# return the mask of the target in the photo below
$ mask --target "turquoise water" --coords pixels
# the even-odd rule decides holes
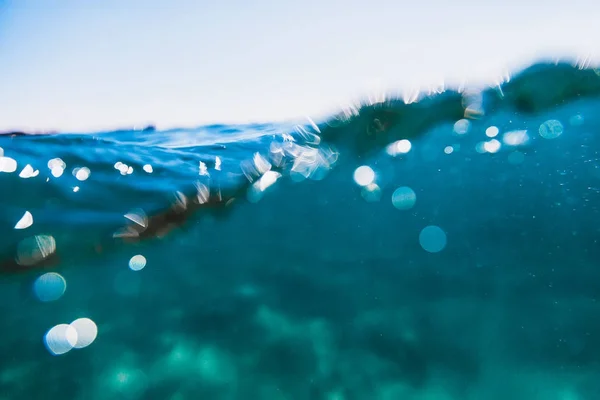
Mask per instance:
[[[572,400],[600,398],[600,138],[600,74],[566,64],[538,64],[497,86],[480,91],[448,91],[357,106],[323,121],[305,120],[299,124],[223,125],[164,131],[150,129],[86,134],[67,133],[49,135],[3,134],[0,139],[0,399],[35,399],[485,399]]]

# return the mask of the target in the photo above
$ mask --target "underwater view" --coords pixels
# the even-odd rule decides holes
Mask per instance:
[[[600,392],[600,69],[564,62],[542,62],[482,89],[438,87],[426,92],[371,99],[326,118],[267,124],[215,125],[165,130],[149,127],[107,132],[34,134],[8,131],[0,136],[0,400],[66,399],[364,400],[596,400]]]

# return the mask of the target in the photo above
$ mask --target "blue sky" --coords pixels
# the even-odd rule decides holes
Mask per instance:
[[[600,56],[599,33],[600,3],[590,0],[507,1],[375,0],[241,1],[165,0],[0,0],[0,130],[17,129],[86,131],[152,123],[160,127],[191,126],[203,123],[278,120],[306,115],[321,116],[373,90],[410,88],[446,81],[452,84],[466,78],[471,82],[491,81],[505,69],[513,70],[541,56]]]

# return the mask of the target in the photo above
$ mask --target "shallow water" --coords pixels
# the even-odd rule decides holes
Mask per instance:
[[[13,399],[445,399],[597,399],[600,395],[600,303],[600,138],[600,78],[597,71],[562,65],[537,65],[500,86],[477,93],[449,91],[431,94],[409,104],[397,99],[348,111],[326,121],[242,126],[216,126],[166,131],[126,131],[83,134],[1,135],[0,212],[0,398]]]

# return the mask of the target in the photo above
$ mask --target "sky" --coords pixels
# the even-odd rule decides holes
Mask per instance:
[[[448,85],[492,83],[502,72],[513,72],[542,57],[591,57],[596,61],[600,55],[600,2],[593,0],[502,1],[382,0],[229,1],[179,0],[0,0],[0,130],[87,131],[153,124],[161,128],[206,124],[276,121],[306,116],[324,116],[375,91],[401,91],[444,82]]]

